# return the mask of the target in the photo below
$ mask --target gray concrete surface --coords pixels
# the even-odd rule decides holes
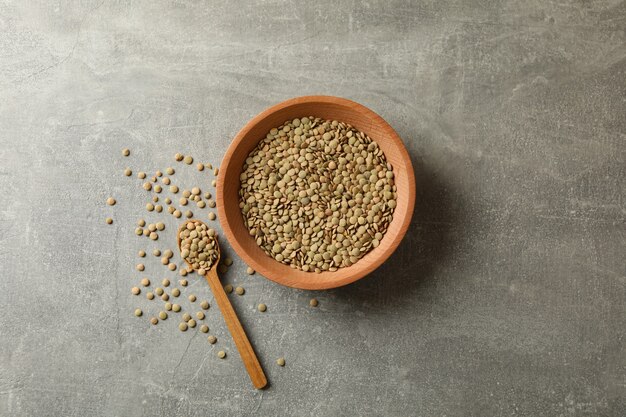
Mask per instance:
[[[625,142],[626,138],[626,2],[612,1],[318,1],[30,1],[0,1],[0,174],[3,200],[0,210],[0,416],[478,416],[626,416]],[[137,218],[157,219],[142,208],[147,198],[137,179],[122,176],[123,168],[152,171],[172,165],[175,151],[218,164],[234,134],[257,112],[289,97],[315,93],[343,96],[365,104],[381,114],[402,135],[413,158],[417,179],[417,206],[409,234],[391,260],[365,280],[342,289],[316,293],[283,288],[259,276],[247,277],[239,259],[224,280],[246,286],[247,294],[233,299],[266,368],[272,387],[262,392],[253,391],[216,307],[211,309],[206,320],[219,342],[211,347],[203,334],[177,332],[175,319],[152,327],[131,314],[137,306],[154,315],[160,303],[130,296],[130,288],[144,275],[156,280],[171,274],[149,255],[145,274],[134,271],[137,250],[173,247],[174,219],[165,215],[168,229],[156,245],[133,235]],[[210,175],[181,167],[174,177],[182,187],[209,180]],[[185,293],[212,300],[206,284],[194,280]],[[253,309],[259,301],[269,304],[264,316]],[[318,310],[307,307],[313,294],[321,301]],[[110,194],[119,200],[113,209],[103,203]],[[120,157],[122,147],[133,149],[130,159]],[[227,361],[215,357],[219,348],[228,351]],[[283,369],[273,363],[281,355],[288,361]],[[108,215],[116,219],[113,226],[103,224]]]

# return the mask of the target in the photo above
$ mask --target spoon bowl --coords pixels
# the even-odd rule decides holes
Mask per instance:
[[[177,247],[181,253],[181,245],[182,239],[181,241],[180,235],[183,230],[187,228],[187,224],[190,223],[198,224],[198,225],[202,224],[206,226],[206,224],[199,220],[192,219],[182,223],[179,227],[177,233]],[[219,263],[221,257],[221,253],[219,245],[218,237],[216,234],[213,238],[216,244],[215,248],[217,252],[217,257],[213,264],[211,269],[215,269],[215,268]],[[192,265],[187,259],[183,258],[183,260],[189,267],[189,268],[193,269]]]

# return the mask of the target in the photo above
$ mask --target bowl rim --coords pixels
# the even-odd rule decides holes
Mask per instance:
[[[319,95],[310,95],[291,98],[269,107],[258,114],[246,123],[235,136],[228,147],[222,161],[217,180],[216,189],[218,215],[223,232],[231,246],[243,261],[264,277],[272,281],[285,286],[299,289],[316,290],[332,289],[350,284],[370,274],[386,261],[395,251],[404,237],[412,220],[415,202],[415,176],[410,156],[402,140],[393,128],[379,115],[365,106],[351,100],[335,96]],[[236,238],[230,225],[224,204],[224,185],[226,174],[231,163],[233,154],[251,129],[265,118],[274,113],[290,106],[311,103],[340,105],[351,108],[355,112],[360,113],[385,129],[389,140],[392,140],[399,151],[400,156],[407,172],[409,192],[407,209],[397,234],[390,246],[365,268],[361,268],[354,273],[339,279],[323,283],[317,282],[295,282],[286,278],[285,274],[274,274],[248,254]],[[264,138],[260,137],[259,141]]]

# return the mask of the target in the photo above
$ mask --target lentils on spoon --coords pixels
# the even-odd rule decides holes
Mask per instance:
[[[189,221],[179,232],[181,256],[188,263],[201,275],[205,275],[207,271],[211,269],[215,263],[218,257],[218,252],[217,243],[215,238],[216,234],[215,230],[207,227],[204,223]]]

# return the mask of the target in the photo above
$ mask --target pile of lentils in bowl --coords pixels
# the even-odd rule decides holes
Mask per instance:
[[[340,268],[350,266],[379,245],[391,222],[396,204],[396,188],[392,167],[375,141],[346,123],[310,117],[285,122],[282,126],[272,129],[248,156],[240,176],[240,205],[245,225],[262,250],[277,261],[306,272],[335,271]]]

